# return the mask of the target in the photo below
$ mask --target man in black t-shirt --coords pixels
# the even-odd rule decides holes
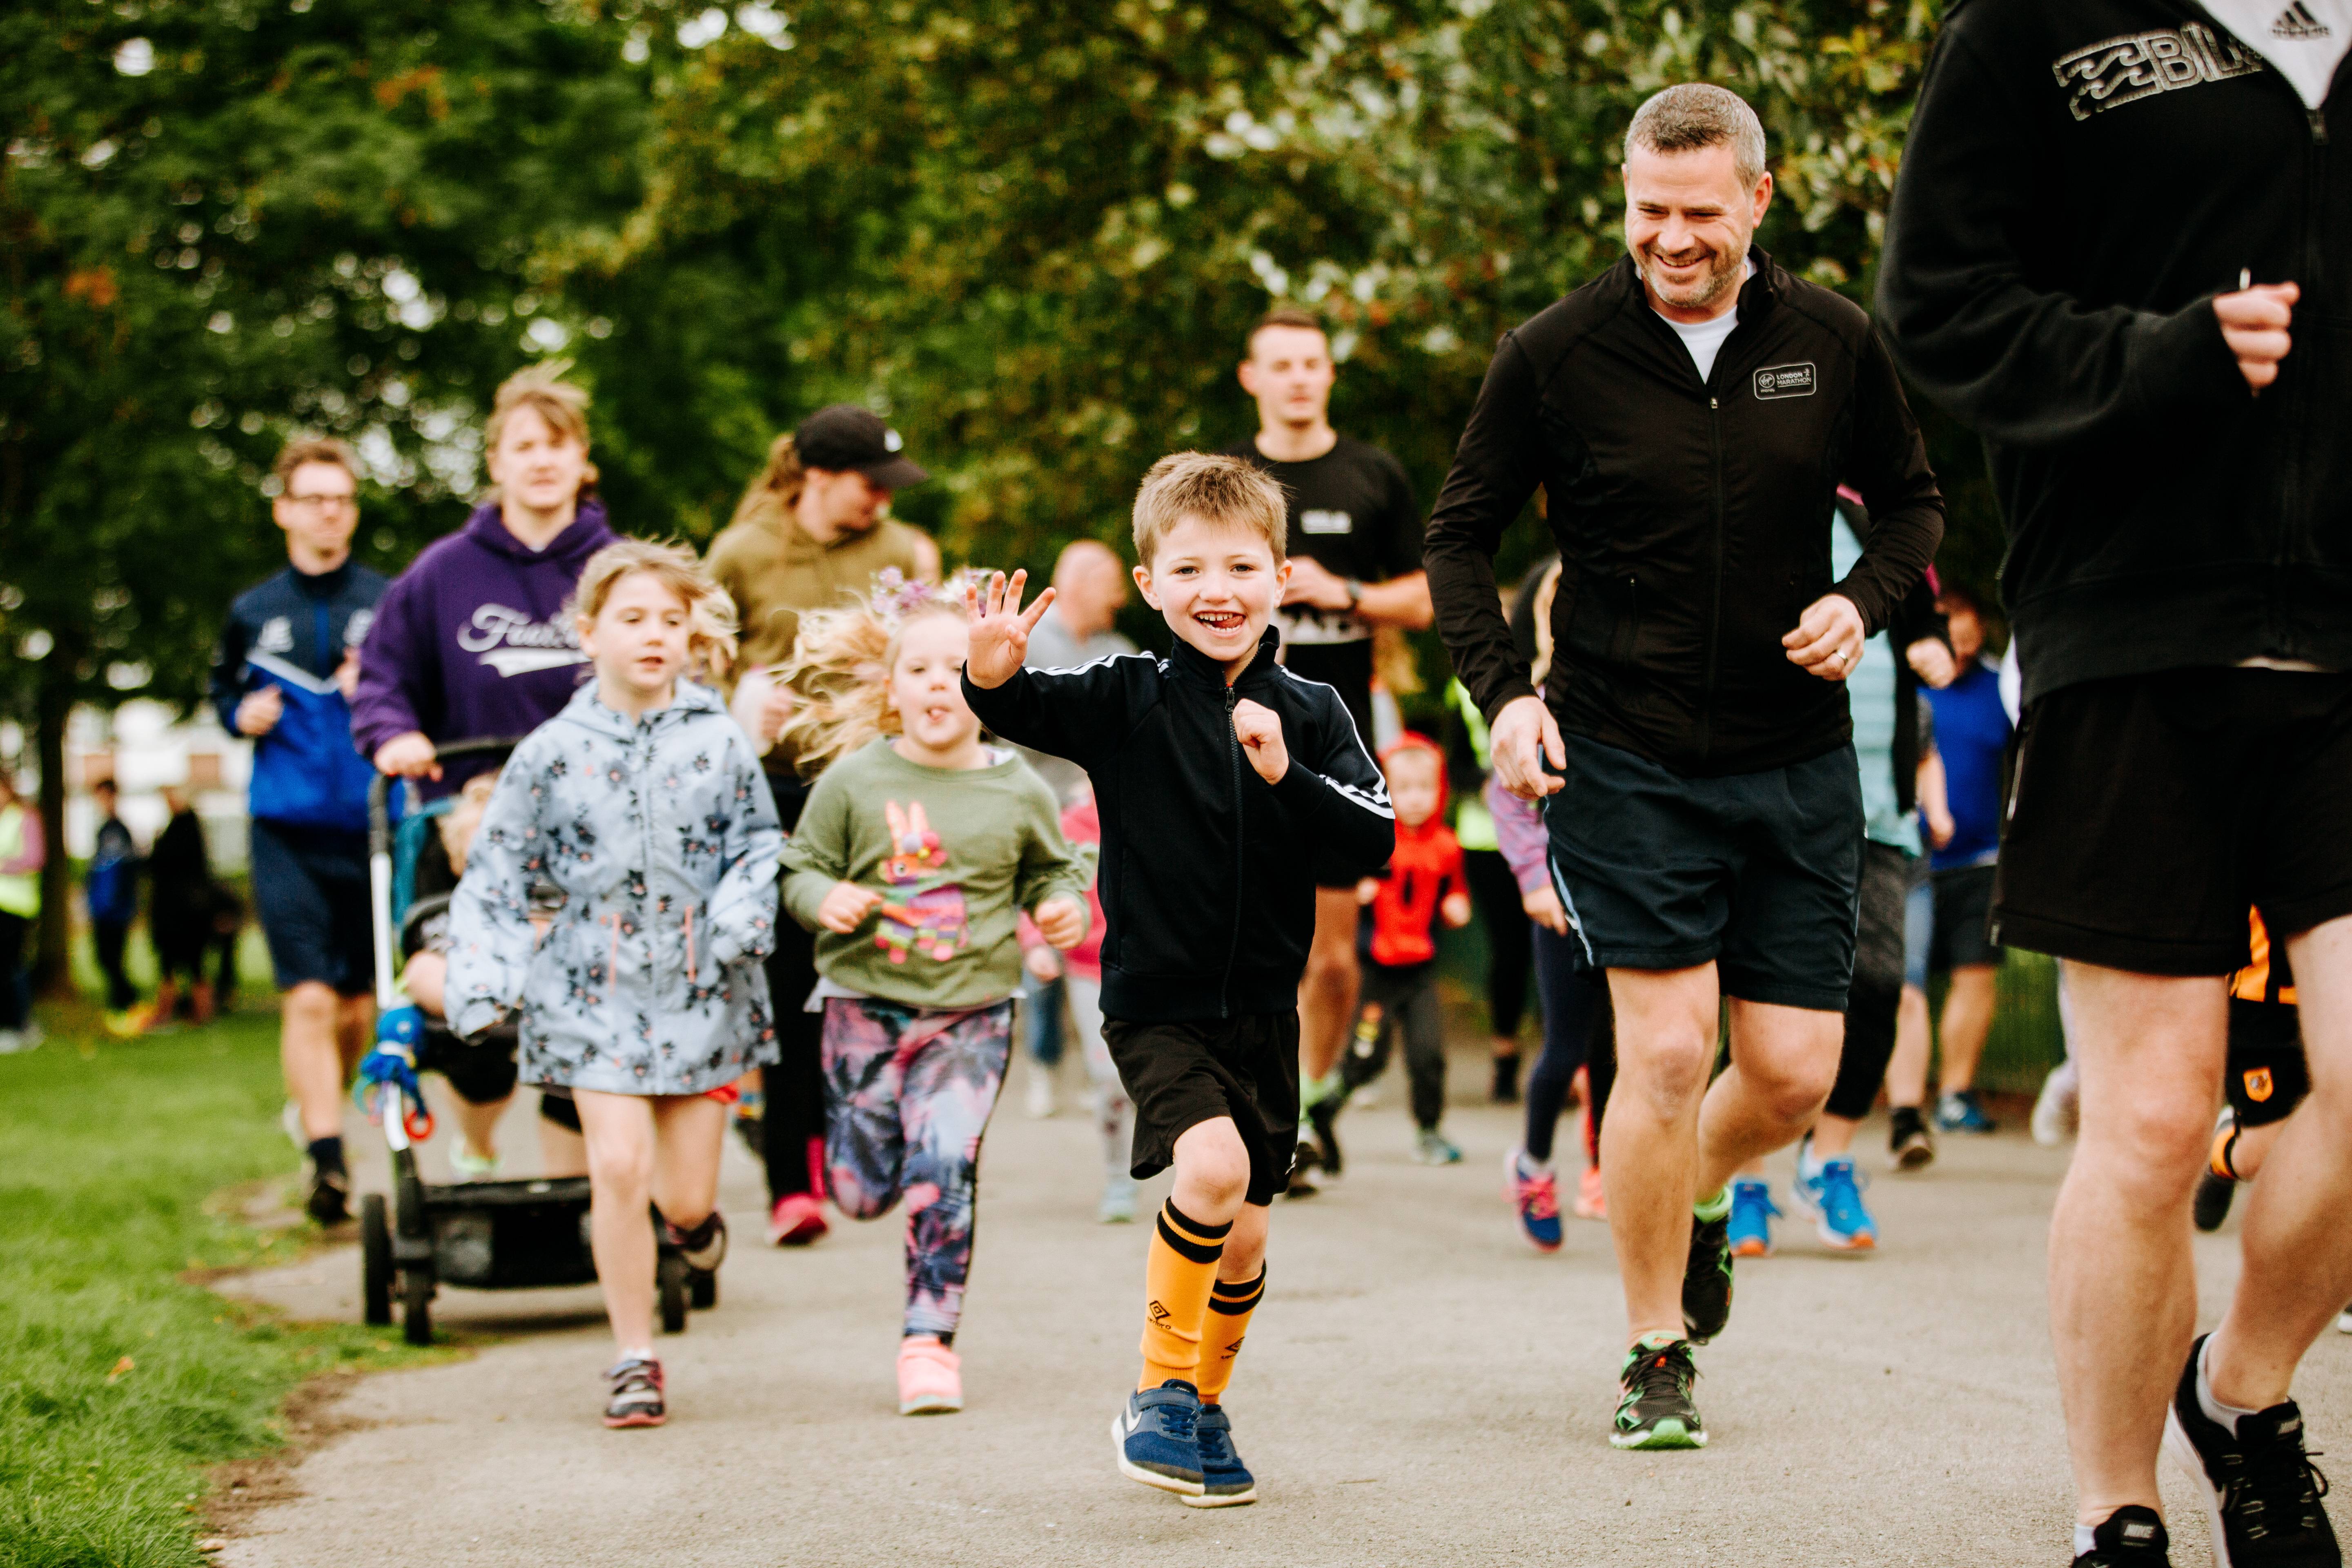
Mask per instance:
[[[1372,749],[1371,695],[1374,627],[1425,628],[1433,615],[1420,555],[1424,517],[1402,468],[1390,453],[1339,435],[1328,421],[1328,402],[1336,373],[1327,335],[1313,313],[1285,307],[1266,313],[1253,328],[1238,378],[1257,403],[1261,426],[1255,438],[1227,451],[1260,465],[1285,487],[1289,503],[1286,548],[1293,574],[1277,616],[1286,669],[1338,689],[1369,752]],[[1353,879],[1318,873],[1317,928],[1299,997],[1304,1107],[1311,1111],[1322,1098],[1317,1080],[1332,1078],[1355,1012],[1360,977],[1355,948],[1358,911]],[[1339,1162],[1325,1120],[1318,1121],[1322,1162],[1335,1174]]]

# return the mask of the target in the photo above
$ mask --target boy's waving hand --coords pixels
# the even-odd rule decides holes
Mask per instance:
[[[1009,582],[1002,572],[992,574],[984,595],[975,584],[966,585],[967,607],[972,617],[965,670],[973,685],[987,690],[1010,680],[1024,666],[1030,632],[1056,595],[1049,585],[1024,612],[1019,608],[1026,571],[1015,571]]]

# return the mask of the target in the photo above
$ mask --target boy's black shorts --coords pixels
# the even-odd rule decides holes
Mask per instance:
[[[2217,667],[2182,669],[2068,686],[2034,700],[2022,716],[2017,770],[1994,889],[1991,937],[1996,942],[2125,971],[2171,975],[2225,975],[2249,962],[2248,906],[2259,905],[2274,942],[2352,912],[2352,675]]]
[[[1251,1173],[1245,1202],[1266,1206],[1286,1185],[1296,1148],[1299,1113],[1297,1014],[1293,1008],[1223,1020],[1169,1023],[1139,1023],[1106,1018],[1101,1034],[1136,1110],[1130,1173],[1141,1181],[1171,1166],[1177,1138],[1195,1125],[1230,1116],[1248,1151]]]
[[[2230,998],[2225,1090],[2240,1131],[2283,1121],[2308,1094],[2309,1086],[2307,1060],[2299,1031],[2299,1009],[2293,1005]]]

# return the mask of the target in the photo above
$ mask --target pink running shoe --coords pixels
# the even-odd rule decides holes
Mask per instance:
[[[904,1338],[897,1359],[900,1415],[950,1413],[962,1409],[959,1356],[933,1336],[922,1335]]]
[[[1522,1149],[1515,1148],[1506,1155],[1506,1195],[1512,1201],[1521,1236],[1538,1251],[1549,1253],[1558,1250],[1562,1241],[1556,1174],[1549,1167],[1536,1167],[1526,1157]]]
[[[769,1226],[769,1240],[773,1247],[806,1246],[824,1237],[830,1227],[823,1214],[821,1201],[814,1194],[792,1194],[777,1199],[772,1208]]]
[[[1605,1222],[1607,1216],[1605,1195],[1598,1166],[1588,1166],[1580,1174],[1578,1195],[1573,1205],[1574,1213],[1580,1218]]]

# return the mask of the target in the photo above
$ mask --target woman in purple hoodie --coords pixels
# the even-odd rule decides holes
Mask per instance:
[[[485,431],[488,468],[495,488],[459,531],[427,546],[383,594],[364,642],[352,715],[353,740],[382,773],[452,788],[497,763],[468,757],[442,768],[436,744],[477,737],[526,735],[563,710],[588,672],[572,622],[562,611],[591,554],[618,540],[594,498],[585,390],[561,378],[566,363],[550,362],[520,371],[499,385]],[[584,1151],[571,1101],[547,1099],[542,1103],[542,1149],[550,1175],[584,1173]],[[496,1174],[494,1158],[468,1163],[466,1174]]]

